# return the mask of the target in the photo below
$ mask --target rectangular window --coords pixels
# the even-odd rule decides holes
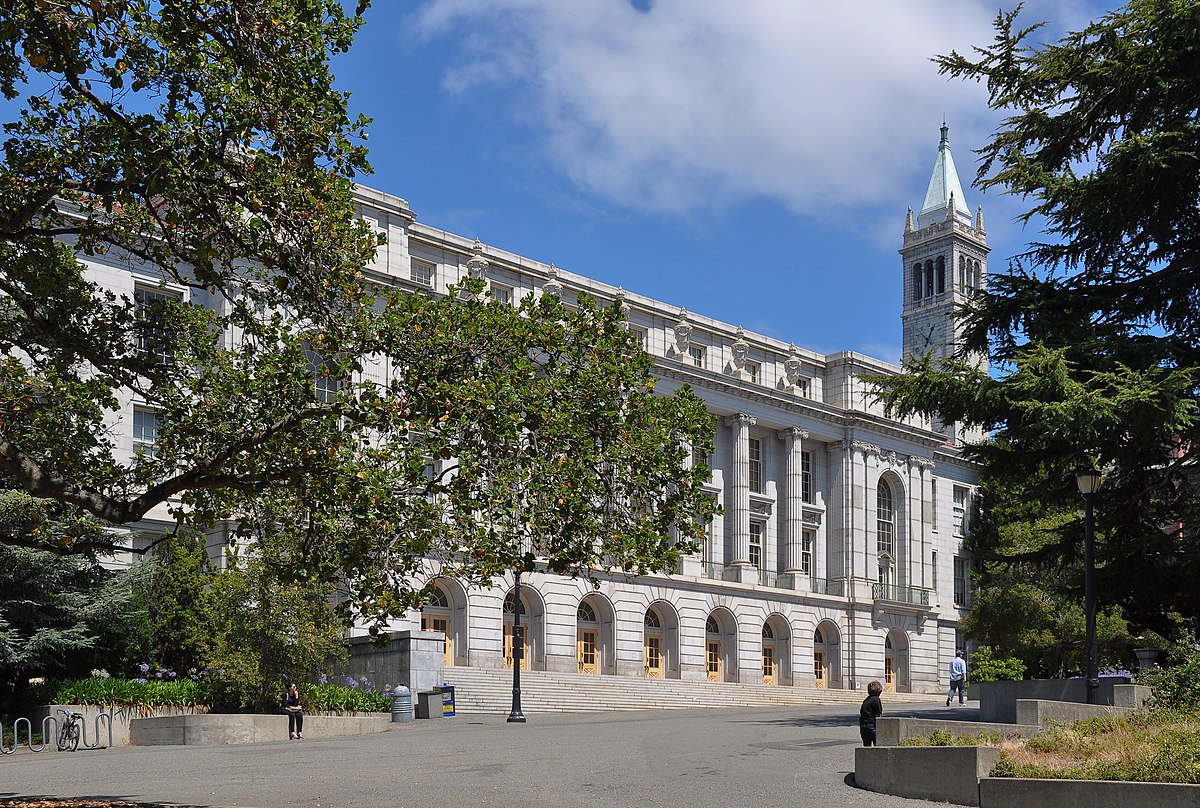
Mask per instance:
[[[812,530],[804,530],[802,533],[802,539],[800,563],[800,568],[803,573],[812,575],[812,570],[813,550],[815,543],[816,532]]]
[[[968,559],[961,557],[954,557],[954,605],[961,607],[966,607],[968,603],[969,564]]]
[[[137,334],[137,346],[139,351],[148,356],[153,356],[159,363],[172,364],[174,350],[171,343],[167,312],[170,306],[181,303],[181,295],[156,289],[140,288],[135,289],[135,298],[136,314],[139,320]]]
[[[148,409],[135,408],[133,414],[133,451],[135,456],[143,456],[150,459],[155,458],[159,426],[157,413]]]
[[[697,346],[693,345],[688,348],[688,353],[691,359],[691,363],[698,367],[704,368],[705,350],[704,346]]]
[[[513,306],[513,288],[496,283],[492,283],[490,289],[493,300],[505,306]]]
[[[435,265],[430,263],[413,258],[410,264],[410,278],[412,282],[418,285],[426,287],[432,287],[435,275]]]
[[[749,559],[751,564],[758,569],[762,569],[762,554],[764,523],[757,521],[750,521],[749,544]]]
[[[751,362],[747,361],[744,366],[748,379],[751,383],[760,383],[761,379],[761,364],[757,362]]]
[[[748,438],[749,462],[749,490],[755,493],[762,493],[762,486],[763,482],[762,471],[762,443],[760,439],[756,438]]]
[[[645,351],[647,344],[647,329],[636,326],[629,326],[629,331],[635,338],[639,346]]]
[[[967,488],[959,486],[954,486],[953,491],[953,517],[954,535],[959,536],[965,536],[967,504],[969,493]]]
[[[711,455],[702,446],[693,445],[691,451],[692,467],[695,468],[701,466],[708,468],[709,472],[705,479],[711,478],[712,474],[711,463]]]
[[[802,398],[810,398],[810,383],[808,379],[804,378],[798,378],[794,383],[793,387],[795,395]]]
[[[813,476],[812,467],[813,459],[811,451],[801,451],[801,497],[803,502],[810,503],[814,502],[813,495]]]
[[[932,551],[931,566],[931,585],[935,593],[937,592],[938,584],[938,555],[936,550]]]
[[[937,484],[937,478],[931,479],[931,524],[932,530],[936,532],[938,529],[938,507]]]

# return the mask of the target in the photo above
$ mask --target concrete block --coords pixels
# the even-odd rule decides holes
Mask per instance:
[[[1115,685],[1113,706],[1134,709],[1143,709],[1152,695],[1152,688],[1148,686],[1128,684],[1129,685]]]
[[[1124,715],[1135,711],[1131,709],[1100,704],[1093,705],[1070,702],[1029,699],[1019,699],[1015,702],[1017,723],[1044,726],[1050,722],[1064,724],[1092,717],[1101,716]]]
[[[883,747],[898,746],[901,742],[913,739],[928,738],[934,731],[945,731],[955,735],[975,736],[986,733],[999,734],[1006,738],[1030,738],[1043,728],[1037,725],[975,722],[946,719],[924,719],[882,716],[877,721],[877,745]]]
[[[1025,699],[1070,702],[1087,704],[1086,680],[1080,679],[1053,679],[970,683],[972,694],[980,701],[980,720],[984,722],[1017,723],[1016,699]],[[1114,687],[1131,683],[1128,677],[1104,677],[1100,679],[1099,698],[1101,704],[1114,705]]]
[[[203,715],[184,715],[137,719],[130,722],[130,744],[140,746],[167,745],[222,745],[255,743],[288,739],[288,721],[286,715],[246,714],[207,714]],[[305,715],[304,724],[304,736],[310,739],[368,734],[390,730],[392,726],[389,714],[344,715]]]
[[[1014,805],[1023,808],[1062,808],[1066,806],[1087,806],[1091,808],[1128,808],[1132,806],[1160,808],[1200,808],[1200,785],[1077,780],[1056,780],[983,777],[979,783],[979,805],[983,808],[1009,808]]]
[[[1000,749],[988,747],[860,747],[855,750],[855,782],[858,787],[871,791],[909,798],[953,803],[972,806],[979,805],[979,779],[988,775],[999,759]]]

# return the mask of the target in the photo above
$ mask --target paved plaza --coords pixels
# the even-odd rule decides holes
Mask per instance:
[[[925,806],[929,803],[875,794],[854,788],[850,779],[858,736],[856,707],[821,707],[586,714],[533,714],[526,725],[507,724],[504,716],[468,716],[409,723],[377,735],[231,746],[131,747],[71,753],[20,753],[0,758],[0,800],[15,797],[90,797],[211,808],[309,808],[349,806],[356,808],[430,808],[437,806],[547,807],[578,806],[669,808],[740,805],[767,808]],[[885,701],[885,714],[976,719],[978,710]]]

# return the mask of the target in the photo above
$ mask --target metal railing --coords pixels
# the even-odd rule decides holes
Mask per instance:
[[[818,594],[822,594],[839,597],[845,597],[845,581],[842,579],[823,579],[815,578],[811,580],[811,592]]]
[[[875,583],[872,587],[872,599],[927,607],[929,603],[929,592],[926,590],[903,586]]]

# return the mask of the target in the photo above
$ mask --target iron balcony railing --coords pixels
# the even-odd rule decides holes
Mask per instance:
[[[874,600],[880,600],[926,607],[929,605],[929,592],[926,590],[903,586],[875,583],[872,587],[872,596]]]

